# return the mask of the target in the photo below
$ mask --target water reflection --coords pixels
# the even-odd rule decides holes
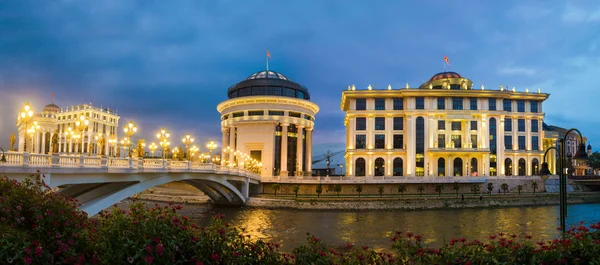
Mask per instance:
[[[244,227],[252,239],[261,239],[282,244],[282,249],[287,252],[306,241],[306,233],[308,232],[322,238],[329,246],[342,249],[346,242],[352,242],[360,246],[367,245],[379,249],[389,249],[390,245],[389,238],[394,231],[411,231],[423,235],[424,241],[432,246],[439,246],[453,238],[465,237],[471,239],[487,240],[489,235],[500,231],[521,235],[528,234],[533,236],[535,240],[549,239],[558,235],[555,228],[558,224],[558,206],[544,206],[542,207],[524,207],[502,208],[438,210],[416,211],[362,211],[348,212],[330,211],[326,212],[314,211],[276,210],[245,208],[216,208],[213,212],[225,214],[225,219],[238,227]],[[587,224],[600,221],[600,204],[569,205],[567,224],[576,224],[583,219]],[[196,214],[193,220],[202,225],[208,225],[211,214]]]

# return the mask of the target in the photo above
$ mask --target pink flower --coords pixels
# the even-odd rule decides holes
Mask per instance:
[[[25,263],[27,264],[31,264],[33,260],[32,259],[31,257],[27,256],[24,258]]]
[[[36,249],[35,254],[39,257],[42,255],[43,251],[42,247],[40,246],[39,245]]]
[[[145,258],[146,263],[151,264],[153,263],[153,257],[149,255],[148,254]]]
[[[152,252],[153,251],[153,247],[151,245],[147,245],[145,248],[148,252]]]
[[[213,261],[218,261],[220,258],[219,254],[215,253],[213,253],[212,255],[211,253],[210,259]]]
[[[159,243],[156,247],[156,252],[160,255],[162,255],[164,251],[164,248],[162,242],[160,245]]]
[[[130,256],[130,257],[127,258],[127,260],[129,263],[133,263],[134,262],[134,258]]]

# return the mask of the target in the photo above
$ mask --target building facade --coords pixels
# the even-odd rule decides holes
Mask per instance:
[[[310,101],[310,95],[307,88],[274,71],[261,71],[251,75],[228,89],[228,100],[222,102],[216,107],[221,115],[222,141],[222,161],[226,164],[234,167],[243,165],[244,157],[239,155],[241,152],[262,163],[260,175],[265,177],[280,176],[298,176],[311,174],[312,146],[312,137],[314,125],[314,118],[319,110],[318,106]]]
[[[341,108],[345,113],[346,139],[346,175],[351,176],[523,176],[535,175],[539,171],[543,157],[544,132],[542,127],[544,115],[542,105],[549,95],[538,92],[519,92],[502,87],[498,90],[474,89],[472,81],[454,72],[444,72],[435,75],[428,81],[416,88],[392,89],[390,85],[386,90],[374,90],[370,87],[365,90],[358,90],[353,86],[342,93]]]
[[[87,104],[76,105],[66,109],[62,109],[53,103],[44,107],[40,113],[35,114],[30,118],[18,116],[17,120],[18,138],[18,151],[40,154],[49,154],[53,153],[70,154],[79,154],[116,155],[116,140],[118,136],[118,122],[120,118],[116,112],[112,110],[100,108]],[[88,126],[82,130],[76,129],[76,122],[82,115],[88,122]],[[40,125],[34,131],[28,130],[34,124]],[[111,146],[111,138],[115,144]]]

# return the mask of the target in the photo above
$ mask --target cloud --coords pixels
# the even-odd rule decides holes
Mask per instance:
[[[498,70],[498,74],[503,75],[520,75],[531,76],[536,74],[537,70],[533,68],[521,67],[506,66],[499,69]]]
[[[568,5],[565,9],[562,15],[562,19],[564,22],[571,23],[594,22],[600,22],[600,6],[592,8],[587,8],[579,7],[571,5]]]

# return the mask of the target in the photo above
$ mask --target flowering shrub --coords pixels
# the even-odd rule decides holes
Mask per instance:
[[[9,180],[5,177],[0,178],[0,264],[14,263],[23,264],[43,264],[54,263],[77,264],[91,263],[98,260],[90,251],[88,221],[87,214],[79,210],[74,200],[53,192],[43,182],[43,175],[33,175],[22,182]]]

